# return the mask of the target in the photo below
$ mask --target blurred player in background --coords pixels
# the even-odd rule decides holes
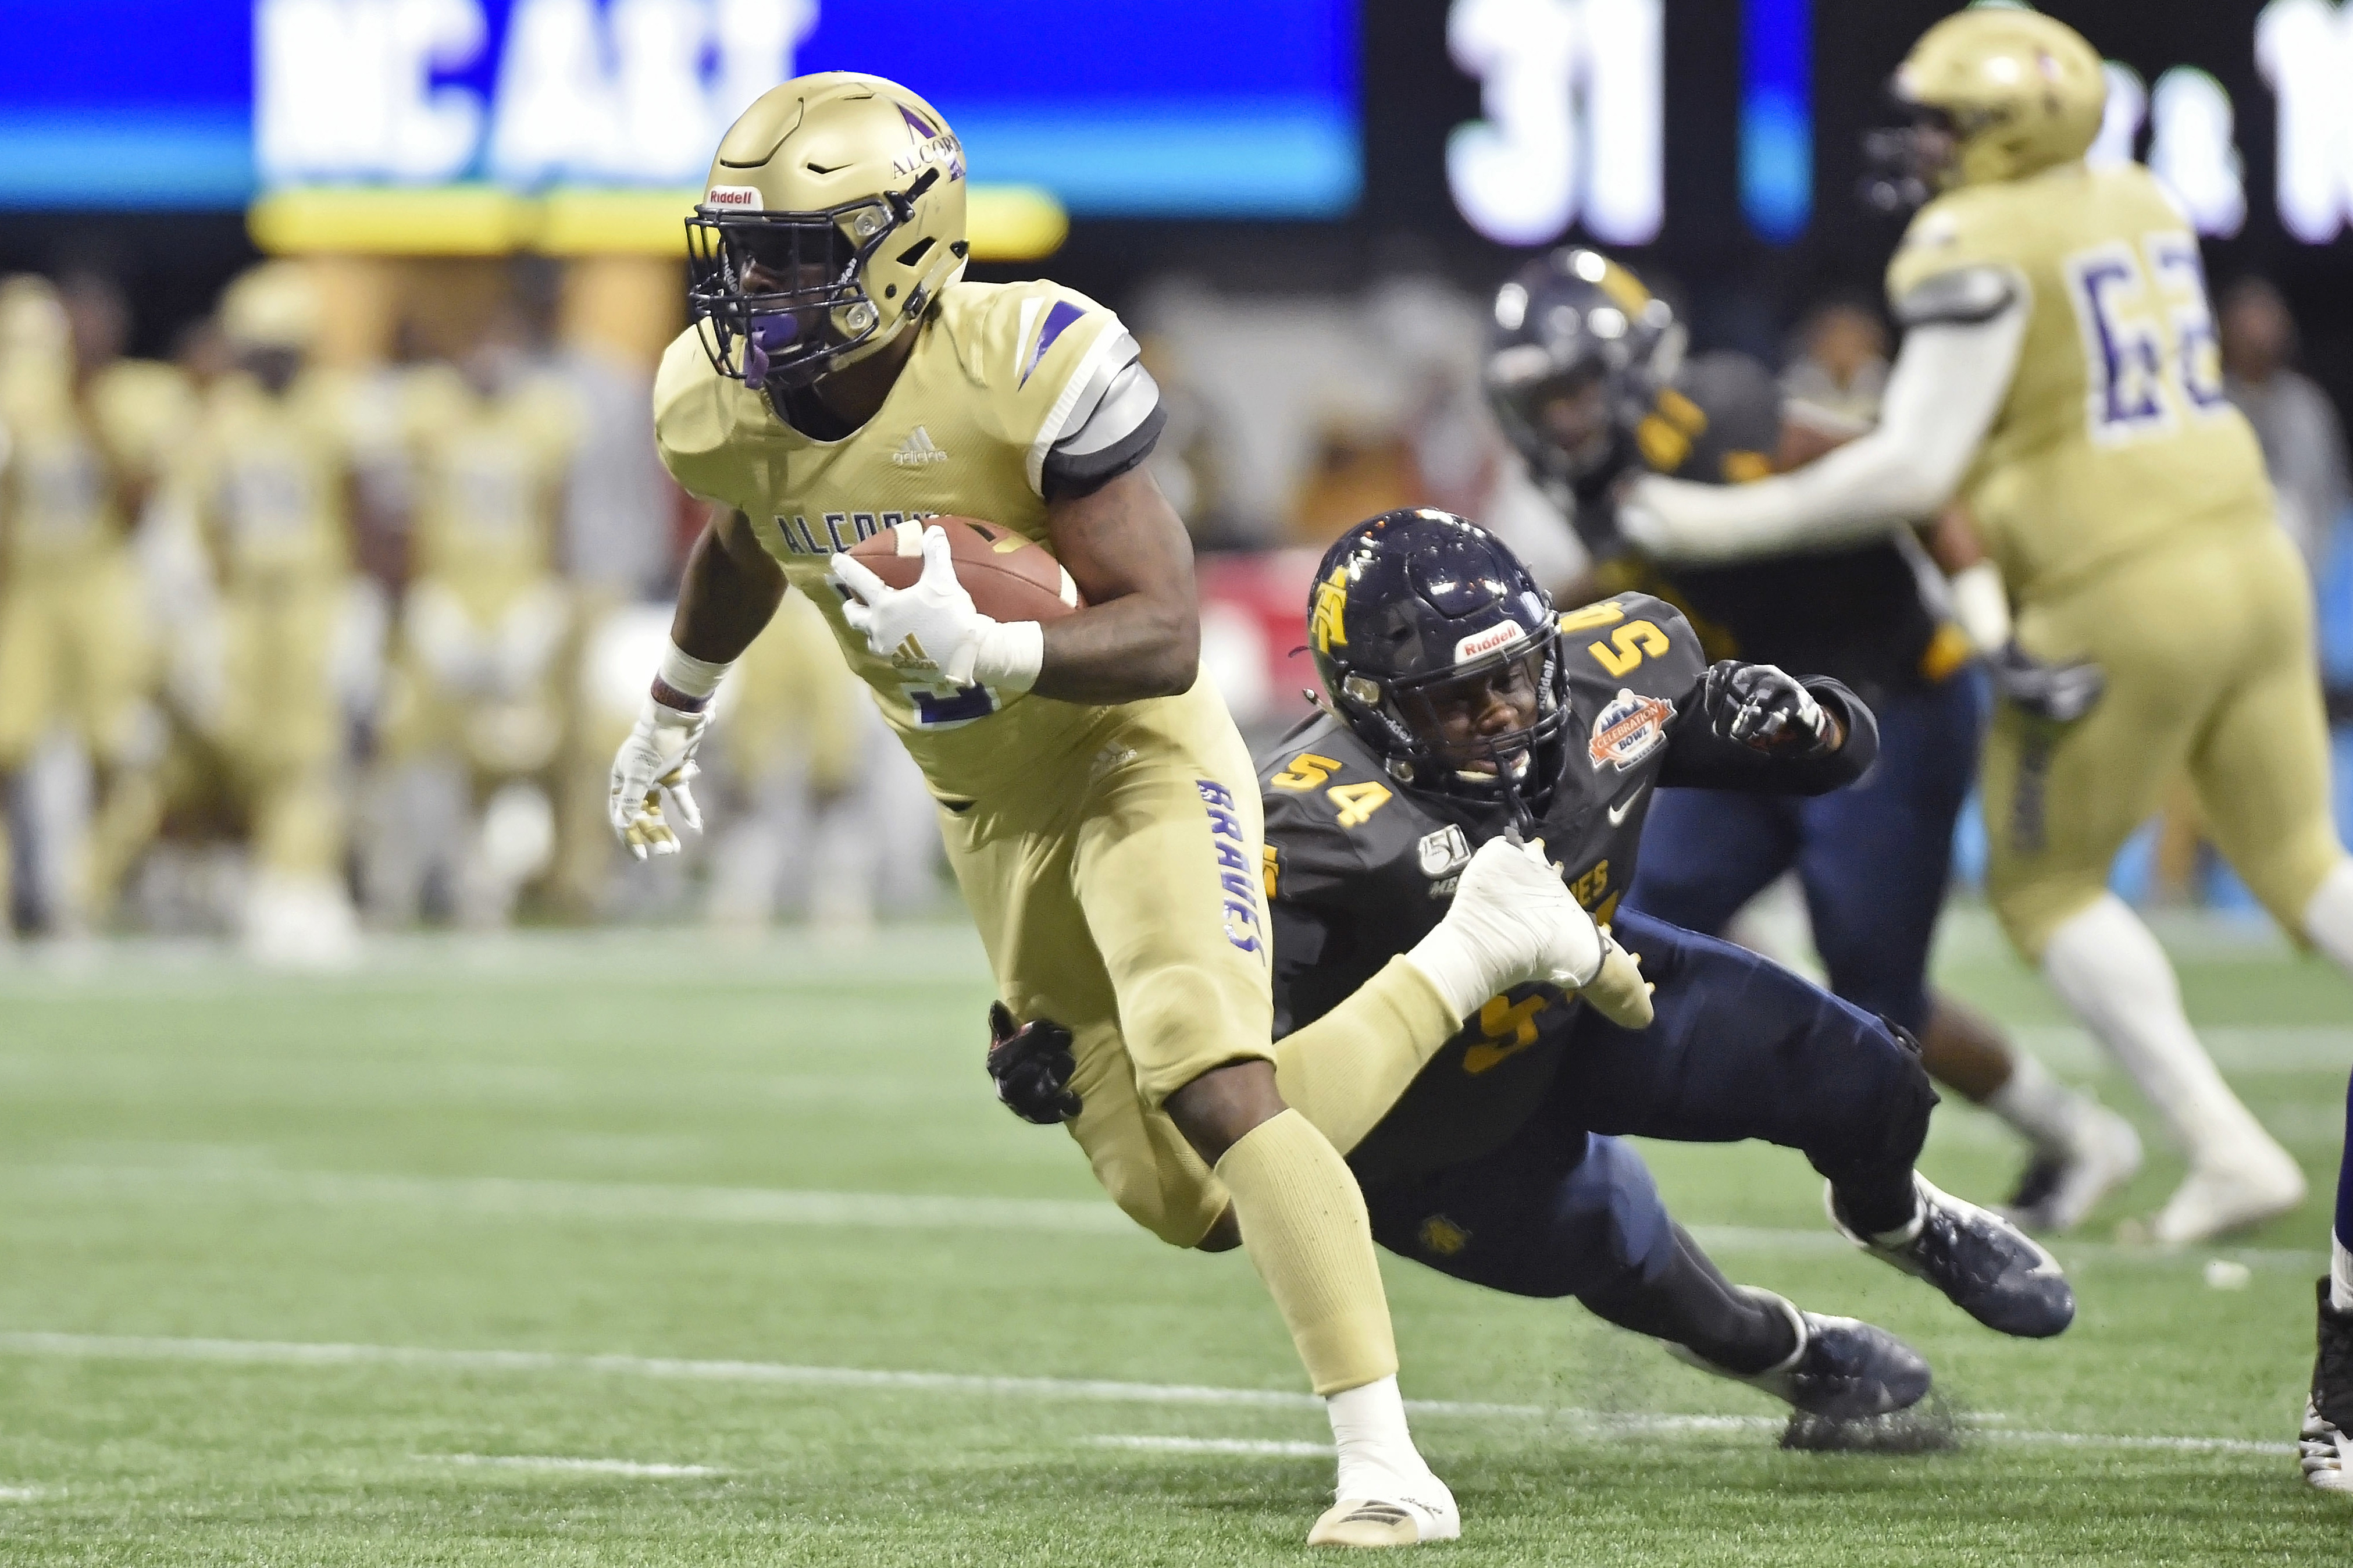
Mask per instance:
[[[1894,80],[1915,122],[1885,141],[1909,195],[1936,194],[1913,220],[1887,273],[1893,313],[1907,329],[1877,429],[1796,473],[1740,488],[1644,480],[1620,518],[1630,536],[1665,559],[1713,563],[1885,538],[1890,519],[1929,515],[1960,494],[1990,558],[1955,582],[1961,610],[1993,661],[2002,695],[1983,756],[1990,897],[2008,934],[2160,1110],[2189,1157],[2189,1173],[2150,1225],[2161,1243],[2200,1242],[2293,1209],[2306,1191],[2301,1170],[2229,1090],[2191,1031],[2170,964],[2149,931],[2105,885],[2115,854],[2185,768],[2220,849],[2279,922],[2344,965],[2353,966],[2353,870],[2329,821],[2326,726],[2311,639],[2311,594],[2301,557],[2279,526],[2254,434],[2225,396],[2197,238],[2153,176],[2137,164],[2092,170],[2082,160],[2101,122],[2106,89],[2099,53],[2067,26],[2031,11],[1980,8],[1946,18],[1918,41]]]
[[[1570,514],[1594,561],[1590,595],[1644,588],[1684,608],[1715,657],[1738,657],[1836,677],[1859,693],[1880,719],[1883,756],[1863,783],[1816,799],[1668,789],[1654,804],[1643,874],[1627,895],[1629,907],[1690,929],[1718,935],[1750,899],[1794,867],[1833,991],[1919,1037],[1930,1073],[2010,1123],[2036,1151],[2011,1208],[2026,1224],[2065,1231],[2139,1167],[2139,1147],[2128,1123],[2054,1080],[2033,1058],[2012,1049],[1988,1019],[1927,990],[1929,948],[1947,889],[1955,823],[1970,788],[1983,716],[1966,639],[1923,594],[1923,576],[1935,573],[1907,535],[1726,567],[1661,567],[1630,548],[1616,530],[1611,496],[1630,472],[1681,473],[1715,486],[1753,482],[1858,429],[1795,421],[1767,370],[1746,355],[1718,352],[1685,362],[1673,313],[1623,267],[1590,250],[1562,249],[1530,264],[1497,294],[1486,380],[1499,419],[1537,480]]]
[[[1314,1119],[1286,1105],[1275,1086],[1258,801],[1250,757],[1213,687],[1198,678],[1199,624],[1187,538],[1142,465],[1166,420],[1134,340],[1112,313],[1054,284],[965,284],[963,148],[928,102],[881,78],[827,72],[766,92],[723,137],[691,233],[691,327],[667,353],[654,394],[658,445],[682,486],[721,508],[690,556],[669,649],[612,776],[613,826],[641,854],[677,848],[662,803],[697,821],[689,783],[712,692],[794,587],[810,599],[930,782],[953,862],[1011,1016],[1053,1015],[1076,1034],[1077,1140],[1122,1208],[1172,1245],[1246,1245],[1329,1410],[1339,1456],[1338,1501],[1313,1528],[1310,1542],[1388,1547],[1456,1536],[1453,1499],[1414,1448],[1397,1387],[1395,1345],[1360,1191]],[[1289,1048],[1344,1051],[1359,1070],[1325,1075],[1335,1095],[1392,1097],[1506,974],[1552,973],[1575,985],[1628,980],[1541,855],[1501,843],[1467,872],[1446,924]],[[1050,625],[983,616],[957,579],[938,514],[976,516],[1052,546],[1087,606]],[[871,535],[897,528],[921,541],[922,580],[894,590],[846,552]]]
[[[800,889],[809,926],[826,935],[855,934],[871,928],[878,898],[886,802],[876,798],[868,768],[880,726],[839,652],[823,616],[805,596],[786,598],[775,618],[738,662],[726,703],[717,768],[737,800],[740,812],[721,832],[712,860],[709,916],[714,925],[748,928],[770,922],[788,883]],[[905,826],[921,834],[930,824],[920,820]]]
[[[499,316],[456,364],[415,370],[401,391],[411,511],[409,577],[400,620],[400,652],[384,724],[366,882],[372,916],[394,924],[415,919],[427,881],[440,876],[460,923],[478,927],[505,925],[522,885],[545,869],[554,850],[554,811],[548,776],[567,724],[564,654],[572,635],[572,599],[557,563],[559,532],[578,439],[578,412],[566,388],[529,362],[522,323],[511,312]]]
[[[121,877],[154,812],[154,770],[164,747],[161,719],[152,702],[155,664],[132,540],[167,446],[187,425],[185,386],[169,367],[121,358],[126,324],[121,298],[98,279],[73,278],[62,291],[27,276],[0,283],[0,776],[17,777],[52,731],[69,730],[84,747],[94,777],[97,809],[85,842],[42,846],[73,862],[49,882],[66,904],[48,912],[53,929],[73,930],[110,914]],[[5,886],[9,858],[0,825],[0,886]]]
[[[357,925],[345,883],[344,721],[335,672],[352,576],[356,476],[343,387],[312,363],[322,308],[313,282],[297,264],[272,261],[241,275],[223,296],[219,322],[236,367],[211,386],[174,482],[194,520],[218,585],[221,669],[210,709],[195,721],[217,751],[249,823],[251,876],[243,917],[248,941],[261,957],[296,961],[335,959],[352,950]]]

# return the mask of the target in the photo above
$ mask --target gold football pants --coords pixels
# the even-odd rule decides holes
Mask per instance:
[[[2105,673],[2105,692],[2084,719],[2063,728],[2000,704],[1985,747],[1982,789],[1989,839],[1989,895],[2011,940],[2037,962],[2052,931],[2102,894],[2118,849],[2161,805],[2171,779],[2186,772],[2219,849],[2275,918],[2300,938],[2305,906],[2343,853],[2330,818],[2327,725],[2313,648],[2311,590],[2301,558],[2284,534],[2269,524],[2189,535],[2168,550],[2121,566],[2057,599],[2023,607],[2017,620],[2021,645],[2045,659],[2093,659]]]
[[[943,802],[940,814],[952,865],[987,948],[1004,1001],[1020,1018],[1051,1017],[1072,1029],[1082,1111],[1070,1128],[1106,1191],[1137,1223],[1177,1246],[1195,1244],[1228,1204],[1228,1193],[1159,1107],[1166,1096],[1215,1066],[1272,1055],[1269,939],[1261,873],[1262,821],[1251,760],[1221,701],[1205,680],[1185,695],[1116,708],[1065,757],[1041,760],[1037,774],[987,800]]]
[[[13,771],[26,763],[49,725],[62,723],[75,727],[100,768],[113,763],[130,737],[132,718],[151,686],[152,659],[141,585],[128,549],[113,549],[62,568],[28,568],[13,577],[0,600],[0,771]]]
[[[292,576],[235,587],[225,597],[225,692],[219,740],[251,813],[252,856],[258,868],[297,877],[332,876],[340,873],[343,850],[344,815],[336,776],[343,748],[342,718],[331,668],[337,625],[343,609],[343,582],[333,577]]]

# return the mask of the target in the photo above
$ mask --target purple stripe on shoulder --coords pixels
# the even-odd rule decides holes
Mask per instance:
[[[1068,302],[1058,301],[1051,306],[1047,313],[1035,347],[1022,371],[1020,384],[1024,385],[1060,334],[1082,318],[1084,313],[1082,309]]]

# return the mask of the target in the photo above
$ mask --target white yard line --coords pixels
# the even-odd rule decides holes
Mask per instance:
[[[611,1375],[740,1384],[815,1386],[1050,1400],[1323,1410],[1324,1400],[1302,1392],[1077,1379],[1015,1377],[795,1365],[785,1363],[505,1350],[464,1350],[358,1344],[0,1331],[0,1354],[67,1358],[302,1366],[390,1365],[444,1371]],[[1569,1407],[1464,1401],[1408,1400],[1407,1408],[1417,1416],[1525,1420],[1603,1435],[1768,1429],[1780,1425],[1778,1417],[1595,1412]],[[2295,1453],[2295,1445],[2220,1437],[2092,1434],[1994,1427],[1982,1436],[2003,1441],[2105,1447],[2278,1455]]]
[[[1333,1457],[1336,1452],[1334,1445],[1298,1441],[1228,1438],[1205,1438],[1142,1435],[1096,1435],[1084,1439],[1088,1446],[1158,1452],[1289,1457]]]
[[[542,1456],[498,1456],[462,1454],[410,1456],[419,1462],[645,1478],[691,1478],[725,1475],[727,1471],[704,1466]]]
[[[26,1502],[37,1500],[48,1495],[48,1489],[35,1487],[0,1487],[0,1502]]]
[[[326,1205],[429,1209],[500,1218],[518,1215],[876,1229],[976,1229],[1113,1235],[1141,1240],[1146,1235],[1108,1201],[886,1193],[503,1178],[356,1174],[222,1164],[132,1166],[74,1164],[0,1166],[0,1176],[67,1192],[122,1190],[181,1200],[253,1198]],[[2259,1268],[2302,1270],[2327,1264],[2326,1254],[2316,1249],[2240,1248],[2168,1250],[2087,1241],[2061,1241],[2053,1247],[2064,1263],[2079,1260],[2198,1267],[2218,1256]],[[1852,1245],[1830,1230],[1698,1224],[1688,1228],[1710,1252],[1831,1255],[1852,1251]]]
[[[0,1174],[71,1191],[121,1190],[185,1198],[251,1197],[322,1204],[448,1210],[494,1216],[521,1215],[860,1228],[982,1229],[1113,1234],[1145,1238],[1145,1234],[1108,1201],[973,1197],[480,1177],[442,1178],[212,1166],[57,1165],[0,1169]]]

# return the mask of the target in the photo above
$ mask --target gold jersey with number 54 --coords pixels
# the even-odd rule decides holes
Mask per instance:
[[[2263,529],[2273,523],[2273,500],[2253,430],[2224,397],[2219,351],[2196,234],[2163,186],[2137,164],[2100,169],[2073,161],[2021,179],[1959,185],[1917,213],[1887,271],[1889,299],[1902,301],[1938,276],[1989,267],[2010,273],[2031,304],[2011,385],[1964,482],[1962,496],[2013,595],[2027,603],[2064,592],[2106,567],[2189,530]]]

